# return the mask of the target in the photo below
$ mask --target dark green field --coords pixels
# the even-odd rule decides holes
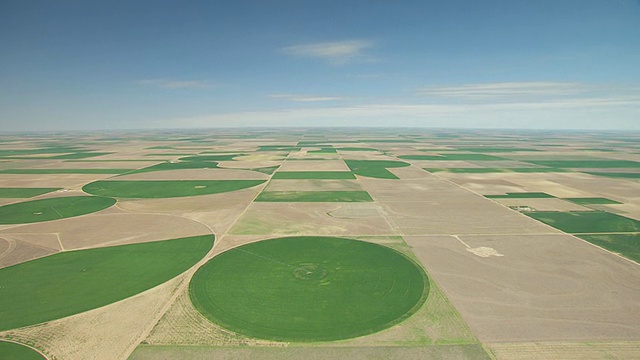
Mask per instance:
[[[261,202],[372,202],[373,200],[366,191],[273,191],[271,192],[263,192],[254,200]]]
[[[594,244],[613,252],[620,254],[637,262],[640,263],[640,234],[607,234],[605,235],[580,235],[579,237]]]
[[[564,198],[562,199],[568,201],[581,205],[588,205],[609,204],[621,204],[621,203],[610,199],[599,197],[594,197],[592,198]]]
[[[5,360],[41,360],[45,359],[42,355],[32,349],[31,348],[14,343],[4,341],[0,341],[0,359]]]
[[[344,171],[280,171],[274,174],[273,179],[356,179],[352,172]]]
[[[485,195],[486,198],[497,199],[505,198],[505,199],[528,198],[555,198],[555,196],[542,192],[511,192],[513,193],[508,193],[505,195]]]
[[[44,194],[55,191],[61,188],[0,188],[0,198],[28,198]]]
[[[410,164],[401,161],[379,160],[344,160],[347,165],[354,174],[362,176],[384,179],[397,179],[399,178],[386,169],[393,168],[410,166]]]
[[[545,223],[565,232],[574,234],[583,233],[597,233],[620,232],[636,232],[640,231],[640,221],[628,218],[615,214],[599,211],[579,211],[574,212],[538,212],[524,213],[528,216]]]
[[[426,299],[429,292],[429,283],[425,272],[415,263],[399,253],[384,246],[353,240],[319,237],[293,237],[263,241],[235,248],[215,257],[197,271],[190,284],[190,296],[197,310],[213,322],[241,334],[264,339],[307,342],[346,339],[376,332],[398,323],[414,313]]]
[[[0,206],[0,224],[18,224],[40,222],[68,218],[95,212],[105,209],[115,204],[116,200],[110,197],[90,196],[72,196],[70,197],[60,197],[28,201],[8,205]]]
[[[99,181],[93,182],[84,186],[83,190],[88,193],[96,195],[126,198],[162,198],[181,197],[214,194],[238,190],[252,187],[264,183],[266,180],[156,180],[154,181]]]
[[[109,304],[136,294],[165,282],[190,268],[210,250],[213,244],[213,234],[194,237],[76,251],[63,252],[5,268],[0,270],[0,330],[11,329],[57,319]]]
[[[193,161],[197,162],[210,161],[229,161],[233,160],[234,157],[244,155],[242,154],[237,153],[235,154],[231,154],[211,155],[207,155],[193,156],[185,157],[178,159],[181,161]]]

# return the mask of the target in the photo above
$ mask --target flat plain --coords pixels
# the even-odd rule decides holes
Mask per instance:
[[[640,134],[625,133],[388,129],[344,129],[213,130],[121,133],[0,135],[0,355],[55,359],[225,359],[282,358],[601,359],[627,359],[640,355]]]

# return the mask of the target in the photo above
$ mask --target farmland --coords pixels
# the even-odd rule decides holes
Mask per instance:
[[[106,133],[20,136],[0,134],[0,356],[32,356],[52,359],[259,358],[427,358],[458,359],[566,358],[635,358],[640,347],[640,264],[640,151],[638,134],[521,132],[468,130],[364,129],[226,129],[197,131]]]

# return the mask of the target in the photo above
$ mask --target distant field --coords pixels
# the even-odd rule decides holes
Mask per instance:
[[[257,197],[255,201],[266,202],[372,202],[373,200],[366,191],[273,191],[269,192],[263,192]]]
[[[69,197],[60,197],[28,201],[0,206],[0,224],[18,224],[39,222],[62,219],[91,213],[105,209],[115,204],[116,200],[108,197],[90,196],[73,196]]]
[[[266,180],[155,180],[153,181],[97,181],[86,185],[82,188],[85,192],[96,195],[117,197],[124,198],[164,198],[194,196],[220,193],[233,191],[252,187],[264,183]]]
[[[351,172],[345,171],[280,171],[275,173],[272,179],[355,179],[355,176]]]
[[[44,194],[55,191],[61,188],[0,188],[0,198],[28,198]]]
[[[182,162],[166,162],[155,165],[148,167],[136,170],[130,171],[126,174],[129,175],[139,173],[151,172],[158,171],[168,171],[190,169],[211,169],[218,168],[218,163],[213,161],[184,161]]]
[[[562,199],[568,201],[581,205],[585,205],[606,204],[621,204],[620,202],[605,198],[599,197],[594,197],[592,198],[564,198]]]
[[[565,172],[567,171],[562,169],[556,168],[426,168],[424,169],[430,172],[440,172],[463,173],[507,173],[511,172],[516,173],[535,173],[558,172]]]
[[[408,163],[400,161],[374,160],[345,160],[346,165],[350,168],[353,173],[357,175],[383,179],[397,179],[399,178],[386,169],[393,168],[411,166]]]
[[[545,223],[565,232],[574,234],[583,233],[631,232],[636,232],[640,231],[640,221],[628,218],[615,214],[599,211],[585,211],[583,212],[536,212],[524,213],[528,216]]]
[[[1,269],[0,270],[0,288],[2,292],[0,299],[0,330],[11,329],[57,319],[109,304],[136,294],[162,283],[180,274],[204,257],[213,245],[213,235],[204,235],[195,237],[77,251],[64,252]]]
[[[599,176],[609,177],[613,178],[632,179],[640,179],[640,173],[636,173],[614,172],[586,172],[589,174]]]
[[[285,341],[324,341],[350,338],[375,332],[396,324],[413,314],[426,299],[429,292],[429,283],[425,273],[417,264],[390,248],[366,242],[336,238],[316,237],[294,237],[261,241],[230,250],[215,257],[197,271],[191,281],[190,296],[196,308],[211,321],[239,333],[258,338]]]
[[[68,169],[61,168],[57,169],[14,169],[0,170],[0,174],[121,174],[127,172],[132,170],[130,169],[95,169],[91,168],[83,169]]]
[[[402,159],[413,160],[435,160],[452,161],[457,160],[474,161],[488,161],[504,160],[506,159],[490,155],[474,153],[467,154],[451,153],[443,154],[437,156],[433,155],[409,155],[397,156]]]
[[[551,160],[547,161],[543,160],[536,160],[524,161],[531,163],[544,166],[560,168],[631,168],[640,168],[640,162],[621,160],[613,160],[609,159],[605,160]]]
[[[523,193],[516,192],[512,192],[505,195],[485,195],[486,198],[497,199],[507,199],[528,198],[555,198],[555,196],[542,192],[521,192]]]

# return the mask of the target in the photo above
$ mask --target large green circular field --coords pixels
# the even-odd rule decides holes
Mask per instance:
[[[99,211],[107,208],[115,204],[116,200],[108,197],[90,196],[71,196],[69,197],[59,197],[29,201],[0,206],[0,224],[15,224],[30,223],[55,220],[82,215]]]
[[[123,198],[165,198],[207,195],[239,190],[256,186],[265,182],[267,180],[163,180],[141,181],[117,181],[113,180],[105,181],[100,180],[88,184],[83,187],[83,191],[95,195],[116,197]]]
[[[57,319],[103,306],[129,297],[163,283],[182,273],[202,259],[213,246],[213,234],[194,237],[83,250],[63,252],[5,268],[0,269],[0,331],[36,324]]]
[[[290,237],[263,241],[242,246],[225,252],[213,258],[196,272],[190,284],[190,297],[196,309],[213,322],[238,333],[257,338],[284,341],[329,341],[356,337],[379,331],[398,323],[413,314],[425,301],[429,291],[428,278],[420,266],[400,253],[384,246],[360,241],[325,237]]]

